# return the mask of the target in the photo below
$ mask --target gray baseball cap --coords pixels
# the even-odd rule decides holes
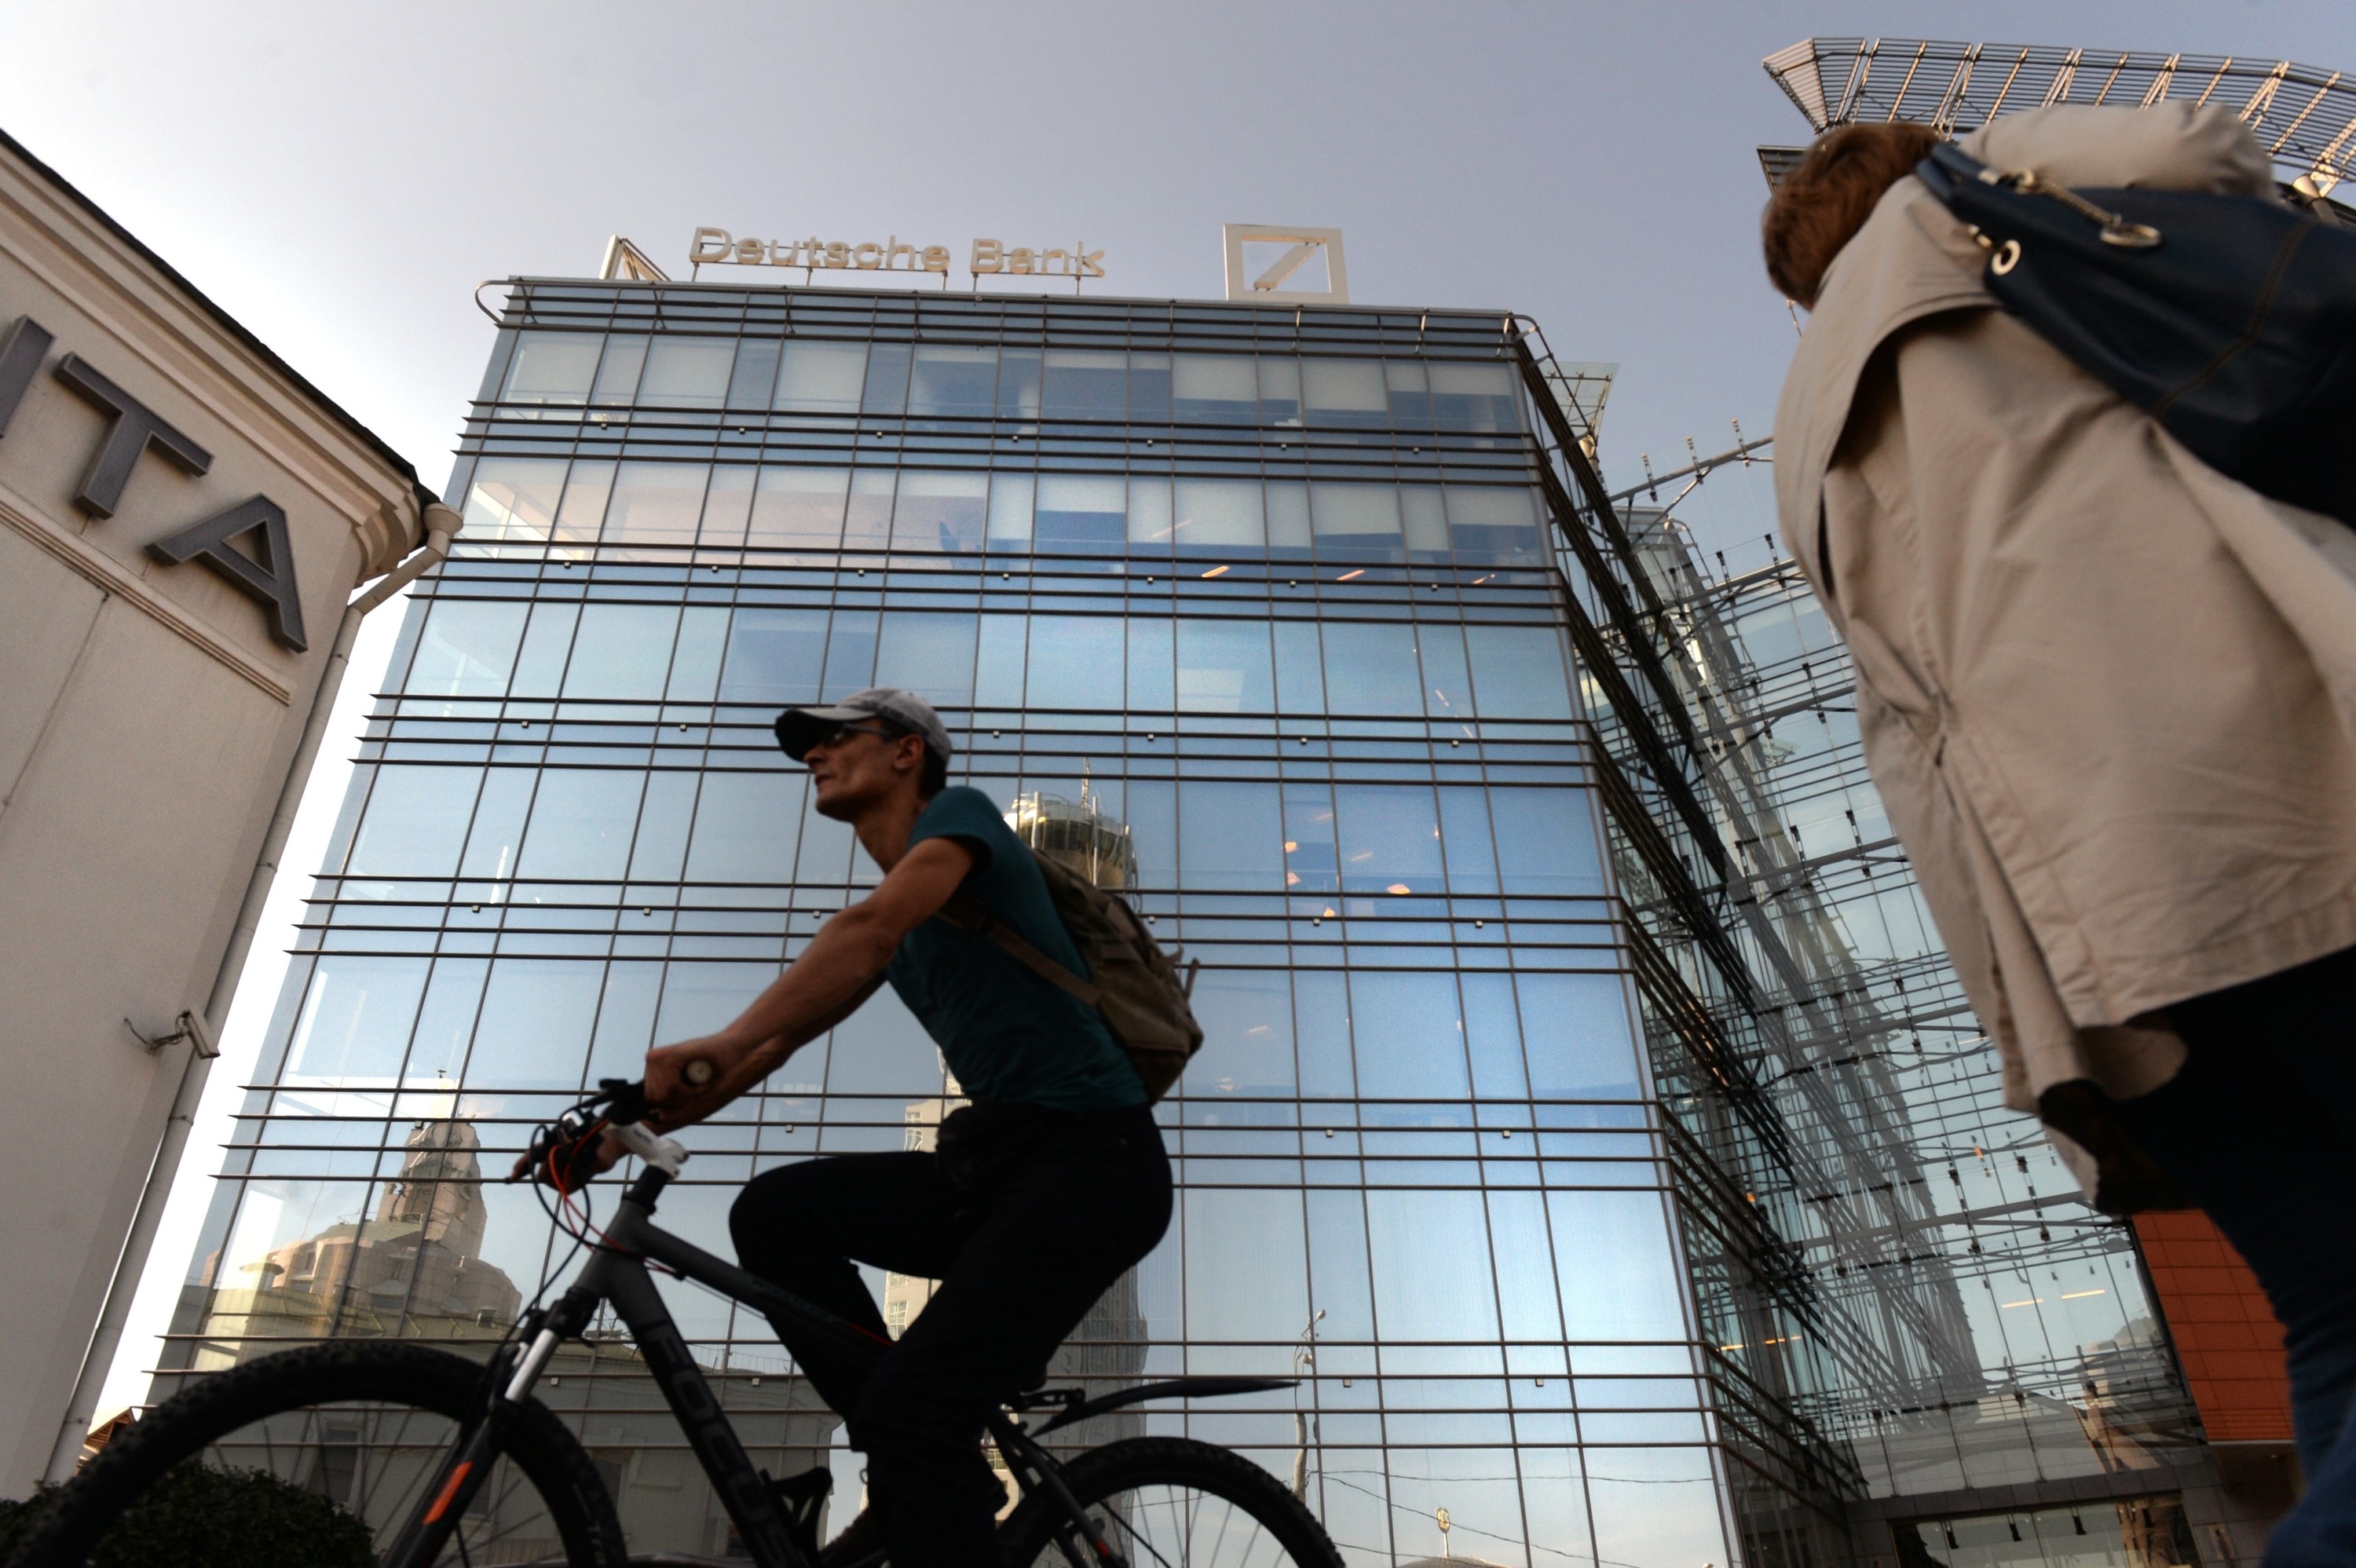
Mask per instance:
[[[774,725],[780,747],[796,762],[803,761],[809,749],[839,727],[880,718],[905,731],[921,736],[929,749],[946,763],[955,752],[944,725],[931,705],[911,692],[895,688],[872,688],[851,694],[834,705],[790,708],[780,713]]]

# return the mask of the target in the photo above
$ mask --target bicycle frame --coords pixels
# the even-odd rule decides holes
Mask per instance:
[[[650,1163],[631,1184],[580,1276],[546,1314],[510,1372],[505,1361],[495,1363],[495,1379],[503,1378],[486,1418],[443,1463],[418,1516],[407,1523],[386,1557],[388,1568],[416,1568],[434,1561],[492,1467],[505,1415],[529,1396],[558,1346],[587,1328],[600,1302],[610,1302],[625,1325],[756,1568],[811,1568],[783,1508],[745,1449],[676,1327],[648,1269],[651,1260],[778,1320],[791,1323],[879,1360],[891,1343],[656,1226],[650,1216],[672,1173]],[[1080,1560],[1119,1568],[1126,1560],[1104,1539],[1066,1487],[1055,1460],[1016,1422],[1001,1413],[987,1427],[1025,1492],[1043,1491],[1059,1504],[1086,1549]],[[1068,1408],[1051,1426],[1076,1418]]]

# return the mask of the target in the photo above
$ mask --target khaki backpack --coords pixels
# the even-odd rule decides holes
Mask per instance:
[[[1127,901],[1034,849],[1030,852],[1045,882],[1057,914],[1095,978],[1092,983],[1062,965],[1002,922],[980,901],[960,891],[938,912],[942,919],[993,943],[1028,968],[1098,1011],[1124,1050],[1153,1102],[1163,1098],[1204,1041],[1204,1032],[1191,1012],[1190,998],[1199,958],[1182,965],[1162,950]]]

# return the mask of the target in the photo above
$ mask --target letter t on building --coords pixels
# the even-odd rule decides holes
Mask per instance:
[[[209,453],[74,355],[70,354],[56,367],[57,377],[111,418],[110,428],[75,496],[76,503],[101,518],[112,517],[140,455],[152,444],[166,458],[189,475],[201,475],[209,470],[212,460]]]

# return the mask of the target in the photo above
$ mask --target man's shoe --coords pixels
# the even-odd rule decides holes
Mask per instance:
[[[886,1545],[880,1522],[872,1509],[862,1509],[847,1527],[828,1544],[817,1558],[819,1568],[865,1568],[882,1563]]]

